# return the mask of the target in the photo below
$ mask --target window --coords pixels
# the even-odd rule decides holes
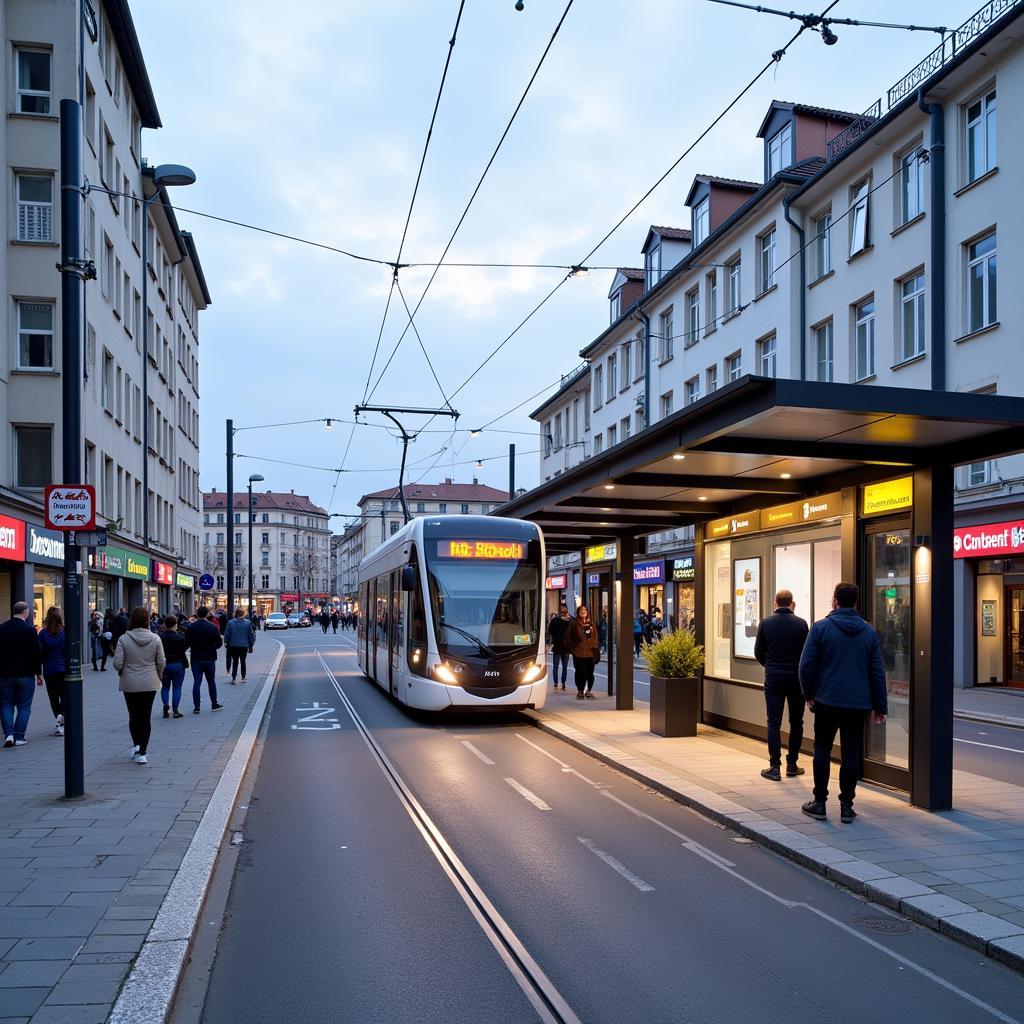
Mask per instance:
[[[465,515],[469,513],[469,504],[463,503],[460,507],[461,514]]]
[[[673,392],[669,391],[661,396],[660,400],[661,418],[665,418],[673,414]]]
[[[792,123],[787,123],[778,133],[768,141],[768,179],[780,171],[792,164]]]
[[[740,311],[741,301],[741,257],[737,257],[726,266],[727,284],[726,315],[734,315]]]
[[[16,50],[17,62],[17,112],[25,114],[51,114],[51,52],[44,50],[20,49]]]
[[[589,431],[591,426],[590,415],[590,391],[584,391],[582,397],[583,419],[584,431]]]
[[[984,486],[990,483],[992,475],[991,471],[992,463],[988,461],[969,464],[967,468],[967,485],[970,487]]]
[[[622,440],[628,439],[631,435],[631,418],[626,415],[620,422]]]
[[[715,392],[718,387],[718,369],[717,364],[708,368],[706,372],[706,389],[708,394]]]
[[[716,271],[707,275],[705,285],[706,302],[705,335],[709,334],[716,329],[718,316],[717,277]]]
[[[400,527],[400,523],[396,520],[389,520],[389,535],[393,536],[397,532]]]
[[[776,232],[773,228],[759,237],[759,257],[760,291],[764,292],[773,287],[774,283],[774,274],[776,259]]]
[[[871,377],[875,374],[874,355],[875,313],[875,302],[872,298],[854,307],[855,346],[854,359],[854,381],[860,381]]]
[[[995,323],[997,319],[997,234],[993,233],[968,246],[967,288],[967,327],[968,333],[980,330]]]
[[[686,348],[696,343],[699,339],[700,323],[700,292],[698,286],[686,294],[686,332],[684,344]]]
[[[593,448],[595,456],[602,451],[603,445],[603,435],[599,433],[594,436]]]
[[[850,216],[850,243],[849,254],[851,258],[866,249],[870,243],[870,238],[868,226],[868,197],[870,189],[868,180],[864,180],[851,189]]]
[[[656,245],[646,254],[645,266],[646,290],[650,290],[653,286],[659,282],[661,278],[661,249],[660,245]]]
[[[660,362],[663,363],[673,358],[673,332],[674,328],[673,319],[673,311],[671,307],[661,314],[659,319],[660,325],[660,339],[661,343],[660,352]]]
[[[563,439],[562,414],[560,413],[554,417],[554,447],[556,451],[563,447]]]
[[[634,382],[638,381],[644,378],[645,374],[645,342],[643,333],[641,332],[636,336],[634,348]]]
[[[17,302],[18,324],[18,369],[52,369],[54,365],[54,329],[53,325],[54,307],[53,303],[39,303]]]
[[[908,360],[925,352],[925,279],[923,273],[917,273],[900,282],[900,349],[898,355],[900,361]]]
[[[610,323],[618,319],[621,313],[621,289],[614,291],[610,298]]]
[[[909,222],[924,211],[924,169],[923,150],[918,146],[899,157],[898,224],[902,225]]]
[[[607,358],[607,388],[606,399],[611,400],[615,396],[617,389],[617,359],[615,354],[610,354]],[[557,431],[557,418],[556,420],[556,433]]]
[[[607,428],[607,441],[609,449],[617,443],[617,429],[615,425],[612,425]]]
[[[684,387],[685,405],[688,406],[693,404],[701,398],[700,376],[698,375],[691,378],[685,382]]]
[[[236,531],[234,535],[234,542],[237,546],[242,544],[242,534],[240,531]]]
[[[447,503],[441,502],[438,507],[438,511],[443,514],[448,512],[448,508],[447,507]]]
[[[699,245],[710,235],[710,196],[703,199],[693,210],[692,237],[693,248]]]
[[[52,464],[52,426],[15,426],[16,461],[15,486],[21,488],[42,488],[53,481]]]
[[[758,342],[758,355],[759,371],[762,376],[773,378],[777,377],[777,336],[773,334]]]
[[[114,361],[112,355],[104,349],[101,382],[101,405],[108,412],[113,414],[114,408]]]
[[[830,209],[816,219],[814,225],[814,262],[815,280],[820,279],[832,271],[831,256],[831,227],[832,219]]]
[[[261,589],[266,590],[270,588],[270,578],[269,574],[261,574]]]
[[[593,407],[595,410],[600,408],[603,403],[603,367],[599,365],[593,367]]]
[[[829,321],[815,328],[814,332],[816,374],[816,380],[822,382],[834,382],[834,356],[833,323]]]
[[[741,353],[738,352],[726,357],[724,366],[727,382],[731,382],[737,380],[741,377],[742,373]]]
[[[16,180],[16,204],[17,240],[24,242],[53,242],[53,176],[32,175],[18,174]]]
[[[270,541],[269,540],[269,532],[261,532],[261,544],[265,545],[269,545]]]
[[[966,113],[966,161],[967,183],[972,182],[996,167],[996,93],[994,89],[968,106]]]

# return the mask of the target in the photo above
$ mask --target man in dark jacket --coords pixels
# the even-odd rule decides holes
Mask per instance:
[[[22,600],[14,604],[12,618],[0,626],[0,721],[4,738],[4,748],[26,744],[25,733],[30,715],[35,686],[43,683],[39,643],[35,630],[29,623],[29,605]]]
[[[191,652],[191,667],[193,678],[193,714],[200,714],[201,687],[202,681],[205,675],[211,704],[211,709],[215,711],[221,709],[222,705],[217,701],[217,689],[215,681],[217,650],[221,648],[223,641],[220,630],[209,619],[209,609],[202,605],[197,611],[197,621],[188,626],[185,635],[185,645]]]
[[[865,719],[870,711],[874,725],[884,724],[887,713],[887,687],[878,634],[856,611],[860,593],[855,583],[838,583],[834,592],[831,613],[812,627],[800,659],[799,676],[802,690],[814,717],[814,799],[802,805],[803,814],[825,821],[832,747],[838,730],[841,746],[841,760],[839,776],[841,822],[850,824],[856,816],[853,807],[857,779],[861,770],[862,746]]]
[[[559,666],[561,666],[561,689],[564,690],[567,677],[569,654],[567,643],[567,635],[571,620],[566,603],[561,603],[558,615],[551,618],[547,628],[547,643],[551,645],[553,658],[553,681],[555,690],[559,685]]]
[[[110,643],[112,653],[116,648],[117,644],[121,636],[128,632],[129,626],[129,620],[124,608],[121,608],[111,622],[111,627],[110,631],[112,635]]]
[[[791,591],[782,588],[775,596],[775,612],[760,622],[756,636],[754,652],[756,660],[764,667],[764,693],[767,717],[767,737],[770,765],[760,773],[763,778],[781,782],[781,726],[784,708],[788,702],[789,716],[789,735],[786,770],[786,777],[795,777],[806,773],[797,764],[803,738],[803,723],[805,704],[799,681],[798,670],[801,654],[808,635],[808,627],[805,620],[794,614],[795,604]]]

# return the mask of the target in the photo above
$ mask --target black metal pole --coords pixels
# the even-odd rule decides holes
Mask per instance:
[[[141,287],[142,319],[141,323],[142,343],[141,403],[142,423],[142,481],[143,503],[142,507],[143,527],[143,547],[148,552],[150,539],[149,485],[149,446],[150,442],[148,410],[149,398],[149,348],[150,342],[148,320],[148,262],[147,264],[149,204],[145,197],[145,189],[143,185],[141,238],[142,252],[142,282]]]
[[[234,495],[233,460],[234,456],[233,447],[233,436],[234,432],[233,421],[229,418],[226,422],[226,456],[227,552],[227,596],[228,616],[232,615],[235,601],[234,572],[234,515],[233,511]]]
[[[515,455],[516,447],[514,443],[509,444],[509,500],[511,501],[515,496]]]
[[[81,105],[73,100],[63,98],[60,102],[61,197],[62,345],[62,483],[74,485],[82,484],[82,447],[81,398],[83,390],[82,328],[81,231]],[[65,662],[65,691],[63,701],[65,728],[65,798],[76,798],[84,795],[84,728],[82,667],[83,602],[79,545],[66,542],[64,550]],[[70,541],[74,535],[69,533],[65,541]]]
[[[253,506],[252,481],[248,480],[248,502],[247,506],[248,518],[248,615],[252,616],[253,604],[253,516],[252,512]]]

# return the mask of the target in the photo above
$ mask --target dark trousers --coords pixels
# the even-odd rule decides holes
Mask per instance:
[[[641,650],[641,648],[644,638],[642,633],[633,633],[634,649],[634,653],[635,657],[639,658]]]
[[[781,766],[781,726],[785,707],[788,702],[789,714],[789,732],[787,762],[791,765],[796,765],[798,759],[803,738],[803,723],[805,703],[797,676],[765,679],[764,694],[767,716],[767,739],[770,763],[774,767]]]
[[[827,801],[831,762],[831,752],[838,731],[840,739],[841,755],[839,778],[841,803],[853,803],[857,780],[861,772],[864,727],[868,711],[830,706],[815,702],[814,713],[814,749],[813,760],[814,798],[822,802]]]
[[[559,681],[564,685],[567,680],[569,656],[568,652],[553,652],[552,656],[554,677],[554,684],[558,685]],[[561,677],[559,680],[559,668],[561,668]]]
[[[202,680],[205,676],[212,705],[217,703],[217,689],[215,680],[216,666],[216,661],[193,661],[191,666],[193,678],[193,699],[194,707],[200,707],[201,689]]]
[[[55,719],[63,714],[63,700],[65,689],[65,672],[47,672],[44,676],[47,693],[52,711]]]
[[[595,662],[593,658],[584,658],[573,656],[574,680],[577,689],[580,693],[592,691],[594,684],[595,676],[594,674]]]
[[[231,674],[232,679],[235,680],[239,667],[243,681],[246,677],[246,663],[247,647],[228,647],[228,668]]]
[[[139,754],[146,754],[148,742],[151,732],[151,715],[156,691],[146,691],[144,692],[127,692],[123,694],[129,715],[129,730],[133,744],[137,746]]]
[[[170,662],[166,664],[162,679],[161,694],[162,703],[165,709],[171,705],[176,712],[179,707],[185,674],[185,665],[179,662]]]

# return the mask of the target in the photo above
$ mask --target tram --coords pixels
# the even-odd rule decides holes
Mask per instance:
[[[467,515],[415,518],[362,560],[359,567],[358,659],[364,673],[400,702],[423,710],[541,708],[548,688],[542,620],[544,547],[542,534],[534,524],[517,520]]]

